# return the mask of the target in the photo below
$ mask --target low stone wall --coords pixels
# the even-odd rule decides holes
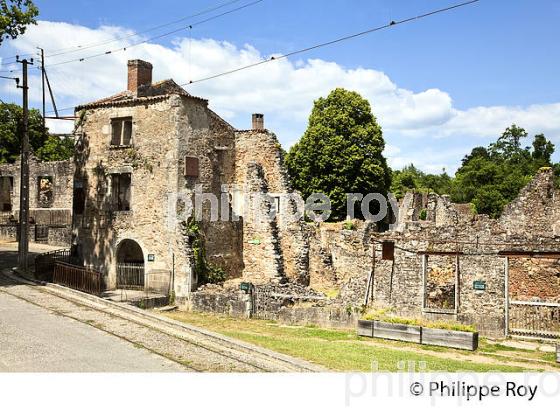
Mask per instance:
[[[48,241],[41,242],[53,246],[69,247],[71,244],[72,230],[70,226],[54,226],[52,227],[48,227]],[[16,242],[18,237],[17,232],[19,226],[11,224],[13,225],[0,225],[0,241],[5,242]],[[37,225],[30,225],[29,230],[29,241],[33,243],[36,242],[36,233]]]
[[[72,232],[71,226],[59,226],[55,227],[49,227],[48,238],[47,244],[53,246],[57,246],[70,247],[71,244]]]
[[[208,312],[227,315],[235,317],[248,317],[248,312],[250,312],[250,299],[240,292],[226,292],[222,293],[198,292],[194,292],[191,296],[190,301],[183,299],[178,300],[178,303],[191,310],[197,312]]]
[[[0,241],[5,242],[13,242],[17,240],[17,226],[15,225],[0,225]]]

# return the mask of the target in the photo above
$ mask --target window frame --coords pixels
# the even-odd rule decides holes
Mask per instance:
[[[457,315],[459,310],[460,298],[460,260],[461,252],[427,252],[421,254],[422,260],[422,313],[431,313],[450,314]],[[454,306],[452,309],[436,308],[427,306],[428,298],[427,292],[428,278],[428,262],[429,256],[452,256],[455,258],[454,281]]]
[[[132,172],[118,172],[110,174],[110,181],[111,185],[110,190],[110,198],[111,210],[114,212],[132,212]],[[122,188],[121,179],[124,175],[128,175],[129,180],[128,191],[128,195],[126,195],[126,191],[122,191],[121,186]],[[127,209],[123,209],[123,205],[121,203],[121,192],[125,198],[128,196],[128,205]]]
[[[134,127],[133,118],[130,116],[123,117],[116,117],[111,119],[110,147],[114,149],[123,148],[129,148],[133,146],[134,134]],[[130,123],[130,138],[129,136],[128,144],[124,144],[126,125],[126,124]],[[115,131],[119,128],[119,139],[118,144],[116,144]]]

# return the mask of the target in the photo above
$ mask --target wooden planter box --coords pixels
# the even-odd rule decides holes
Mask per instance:
[[[473,351],[478,348],[478,344],[479,334],[477,333],[447,330],[430,328],[378,321],[358,320],[357,333],[360,336],[371,337],[410,342],[419,343],[427,345],[439,346]],[[557,347],[557,361],[560,362],[560,344]]]
[[[385,339],[421,343],[421,326],[411,326],[402,324],[377,321],[374,321],[373,328],[373,336],[377,338],[381,338]]]
[[[478,348],[478,333],[438,329],[422,327],[422,336],[421,343],[427,345],[441,346],[473,351]]]
[[[373,337],[373,321],[367,320],[358,320],[357,331],[358,336]]]

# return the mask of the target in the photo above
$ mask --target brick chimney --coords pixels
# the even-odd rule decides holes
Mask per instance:
[[[264,124],[264,116],[263,114],[255,113],[256,114],[252,114],[252,129],[255,130],[263,130],[265,129]]]
[[[141,60],[128,60],[128,90],[136,95],[140,86],[151,85],[152,81],[152,71],[153,67],[151,63]]]

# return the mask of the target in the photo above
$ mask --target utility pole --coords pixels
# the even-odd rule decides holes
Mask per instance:
[[[28,107],[28,65],[33,65],[33,59],[28,60],[26,59],[20,61],[19,56],[17,56],[17,62],[22,64],[23,70],[23,79],[22,86],[17,86],[23,90],[23,111],[21,163],[20,198],[19,227],[18,260],[18,268],[25,273],[28,273],[29,219],[29,153],[30,149],[28,129],[29,112]]]
[[[46,124],[46,119],[45,121],[46,111],[46,99],[45,78],[45,64],[44,49],[38,47],[41,53],[41,63],[42,85],[42,115],[43,127],[45,130]]]

